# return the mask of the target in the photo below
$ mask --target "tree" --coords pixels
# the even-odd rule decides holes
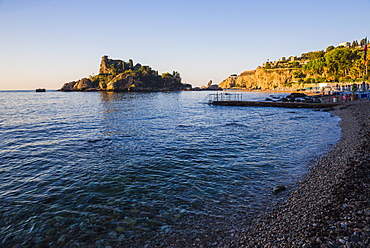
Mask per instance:
[[[296,78],[303,78],[307,76],[300,70],[298,70],[293,72],[293,77]]]
[[[291,63],[292,67],[298,67],[299,66],[299,62],[298,61],[294,61],[292,62]]]
[[[317,58],[324,57],[325,53],[324,51],[316,51],[314,52],[310,52],[302,54],[302,57],[306,58],[310,60],[319,59]]]
[[[329,52],[335,49],[335,47],[331,45],[332,46],[328,46],[326,49],[326,52]]]
[[[129,63],[130,69],[133,69],[134,65],[133,64],[133,60],[131,59],[129,59]]]
[[[325,57],[322,57],[317,59],[309,61],[303,68],[305,70],[313,74],[317,74],[321,75],[324,73],[324,69],[326,65],[326,62]]]
[[[306,80],[305,78],[305,83],[308,84],[315,84],[316,82],[314,78],[307,78]]]
[[[329,52],[325,55],[326,64],[328,71],[328,75],[334,77],[334,80],[338,80],[340,77],[347,76],[349,73],[354,62],[358,56],[357,53],[346,47],[339,47]]]
[[[366,44],[367,44],[367,38],[365,38],[360,41],[360,45],[363,46]]]
[[[171,73],[167,72],[166,73],[162,73],[162,78],[173,78],[173,75]]]
[[[353,97],[358,89],[357,84],[352,84],[351,90],[352,92]]]
[[[358,45],[358,41],[356,40],[355,39],[352,43],[351,48],[356,48]]]
[[[265,65],[265,69],[271,69],[271,65],[268,61]]]

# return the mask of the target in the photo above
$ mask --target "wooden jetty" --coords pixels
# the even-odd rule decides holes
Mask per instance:
[[[274,107],[293,108],[321,108],[321,109],[334,107],[340,105],[340,103],[312,103],[290,102],[280,102],[258,101],[233,101],[224,100],[220,101],[212,101],[208,103],[213,105],[230,106],[236,106],[257,107]]]

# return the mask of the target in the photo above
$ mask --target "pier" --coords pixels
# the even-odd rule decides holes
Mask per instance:
[[[278,102],[258,101],[214,101],[210,103],[208,103],[213,105],[232,106],[236,106],[257,107],[274,107],[293,108],[328,108],[337,106],[341,104],[342,103],[311,103],[289,102]]]
[[[234,106],[257,107],[272,107],[295,108],[329,108],[341,105],[341,103],[335,102],[318,103],[296,102],[269,101],[242,101],[242,94],[236,93],[218,93],[216,94],[211,94],[206,97],[205,102],[211,105],[230,106]]]

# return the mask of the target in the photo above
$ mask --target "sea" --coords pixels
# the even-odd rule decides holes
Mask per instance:
[[[339,126],[340,118],[329,112],[303,109],[225,106],[213,106],[206,103],[207,95],[215,93],[207,91],[154,92],[150,93],[70,92],[49,91],[37,93],[33,91],[0,91],[0,247],[167,247],[188,246],[210,242],[216,247],[249,225],[250,221],[276,202],[287,196],[308,171],[314,160],[323,155],[340,139],[341,131]],[[271,94],[263,92],[232,92],[242,94],[242,100],[263,100]],[[280,193],[272,192],[275,186],[284,186],[287,190]]]

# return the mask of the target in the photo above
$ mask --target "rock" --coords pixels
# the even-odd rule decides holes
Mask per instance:
[[[278,185],[273,188],[273,193],[275,193],[276,194],[286,190],[288,189],[284,186],[282,185]]]
[[[237,78],[229,77],[219,84],[218,86],[225,89],[235,87],[236,85],[244,87],[248,89],[255,89],[268,90],[276,88],[282,89],[286,87],[286,84],[293,81],[293,70],[279,69],[271,70],[267,70],[259,66],[256,70],[248,71],[241,73]]]
[[[222,88],[217,85],[212,85],[208,87],[208,90],[222,90]]]
[[[140,69],[142,65],[139,63],[137,63],[133,68],[133,70],[139,70]]]
[[[57,241],[58,243],[62,243],[66,242],[68,236],[65,234],[63,234],[63,235],[59,237]]]
[[[125,217],[125,218],[122,222],[123,224],[127,226],[132,227],[136,224],[136,220],[134,219],[129,217]]]
[[[118,233],[122,233],[125,232],[126,229],[123,227],[120,226],[116,227],[115,231]]]
[[[50,229],[46,231],[46,235],[50,236],[55,234],[56,232],[57,231],[53,228]]]
[[[103,56],[100,65],[99,74],[118,74],[124,72],[127,68],[128,70],[128,64],[121,60],[117,60],[109,59],[107,55]]]
[[[67,83],[64,84],[60,90],[61,91],[79,91],[98,90],[98,84],[95,83],[90,80],[91,79],[85,78],[83,78],[77,81],[74,81]]]
[[[201,90],[224,90],[222,88],[217,85],[211,85],[207,87],[203,86],[202,85]]]
[[[162,226],[161,225],[160,229],[162,232],[167,233],[170,231],[170,226],[166,225]]]
[[[72,82],[66,83],[64,84],[60,90],[61,91],[66,91],[64,92],[73,91],[75,90],[73,89],[75,85],[77,82],[73,81]]]
[[[320,110],[324,112],[334,111],[335,109],[331,107],[332,108],[326,108]]]
[[[78,91],[84,91],[89,89],[96,88],[97,84],[96,86],[91,80],[87,78],[83,78],[83,79],[78,80],[74,86],[73,85],[73,90]]]
[[[133,78],[124,74],[119,74],[109,82],[107,83],[106,90],[111,91],[127,91],[133,82]]]

